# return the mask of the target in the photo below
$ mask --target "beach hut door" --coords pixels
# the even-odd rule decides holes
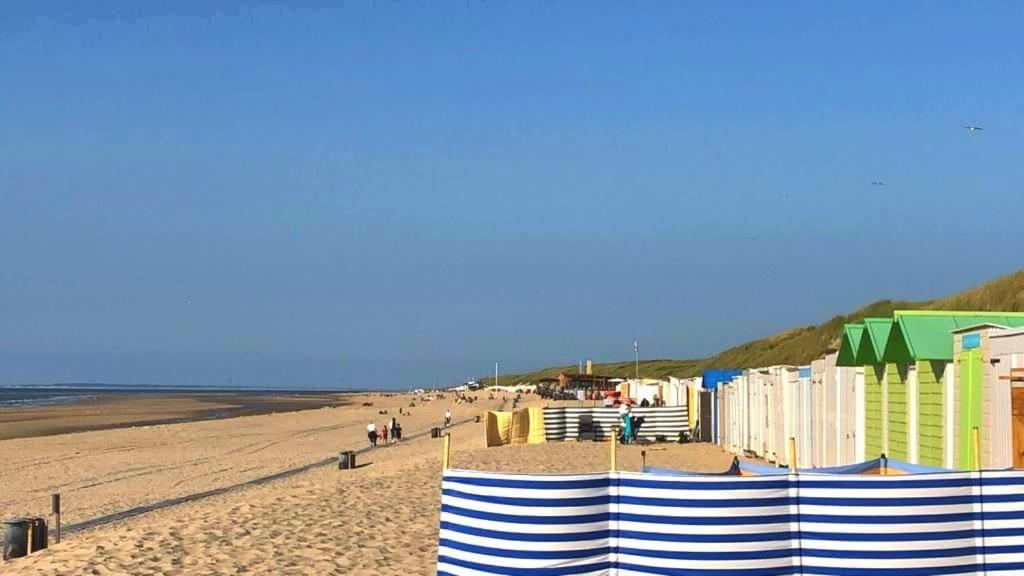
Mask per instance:
[[[974,464],[974,450],[972,438],[972,430],[977,426],[981,434],[985,434],[981,427],[982,416],[981,393],[982,366],[980,349],[971,349],[962,351],[960,359],[960,428],[959,432],[960,448],[959,452],[960,456],[959,468],[966,470],[972,469]]]
[[[1012,408],[1013,468],[1024,468],[1024,388],[1018,387],[1011,388]]]

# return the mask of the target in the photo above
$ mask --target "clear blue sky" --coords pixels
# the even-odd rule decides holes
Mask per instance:
[[[1021,266],[1024,130],[1024,5],[1017,2],[807,2],[778,4],[738,2],[379,2],[305,2],[302,9],[251,2],[23,2],[4,6],[0,26],[0,384],[74,381],[295,386],[416,386],[485,374],[500,359],[503,373],[577,361],[630,359],[635,335],[644,357],[697,357],[794,325],[818,322],[878,298],[928,298],[958,291]],[[984,133],[968,134],[964,124],[984,126]]]

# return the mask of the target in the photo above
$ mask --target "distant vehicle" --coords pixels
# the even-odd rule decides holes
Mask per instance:
[[[423,389],[415,389],[411,391],[413,394],[422,395],[420,394],[425,394],[425,390]]]
[[[480,383],[475,381],[471,381],[466,383],[467,389],[471,391],[477,391],[483,388],[483,385]]]

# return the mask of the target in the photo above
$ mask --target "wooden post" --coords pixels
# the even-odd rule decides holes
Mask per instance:
[[[611,431],[610,452],[610,471],[616,471],[617,467],[617,445],[618,427],[612,427]]]
[[[448,470],[450,463],[450,454],[451,434],[445,434],[443,442],[443,454],[442,463],[443,469]]]
[[[643,472],[645,467],[646,467],[646,450],[642,450],[641,453],[642,463],[641,470],[639,471]]]
[[[974,455],[973,462],[973,466],[975,470],[981,470],[981,454],[980,433],[978,427],[973,427],[972,432],[972,443]]]
[[[28,523],[27,532],[27,548],[26,555],[30,555],[33,551],[34,529],[34,520],[29,519]]]
[[[787,460],[789,464],[790,473],[797,474],[796,449],[795,437],[789,437],[787,443]]]
[[[52,509],[55,519],[55,544],[59,544],[61,537],[61,498],[59,493],[52,494]]]

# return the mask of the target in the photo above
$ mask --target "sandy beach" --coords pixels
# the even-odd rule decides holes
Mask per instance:
[[[0,565],[1,574],[205,574],[434,574],[438,522],[441,441],[426,436],[359,456],[358,470],[340,471],[330,465],[281,480],[163,509],[66,536],[65,541],[33,556]],[[394,415],[410,398],[377,399],[373,408],[354,406],[224,420],[85,433],[0,442],[0,450],[11,459],[0,480],[6,486],[0,506],[3,516],[48,512],[49,492],[62,491],[65,501],[64,525],[149,502],[236,483],[330,456],[340,448],[365,446],[365,423],[385,406]],[[607,443],[562,443],[484,448],[483,424],[468,423],[453,428],[453,467],[503,471],[570,472],[601,471],[608,467]],[[713,446],[668,444],[648,449],[648,463],[719,472],[727,467],[732,457]],[[469,405],[440,400],[414,409],[411,417],[401,419],[407,434],[440,421],[445,407],[450,407],[457,422],[501,405],[497,399]],[[640,467],[640,447],[620,447],[619,461],[622,470]]]

